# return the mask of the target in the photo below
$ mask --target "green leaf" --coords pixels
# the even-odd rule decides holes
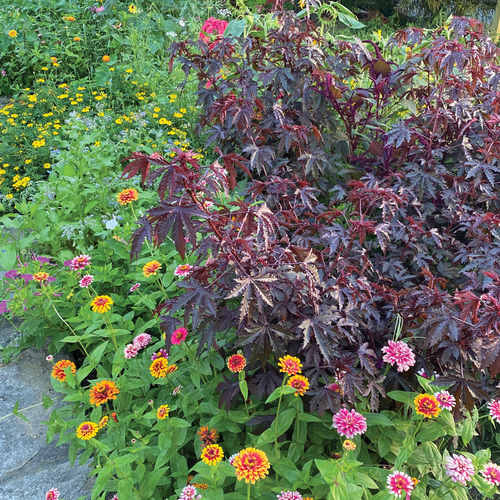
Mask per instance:
[[[191,424],[185,420],[181,418],[175,417],[173,417],[169,419],[169,421],[172,427],[175,428],[191,427]]]
[[[12,269],[15,265],[16,261],[16,250],[14,246],[10,245],[5,245],[0,249],[0,270],[4,270],[4,271]]]
[[[23,414],[19,411],[18,412],[19,401],[20,400],[18,400],[15,405],[13,410],[13,414],[17,416],[19,418],[27,422],[29,422],[29,419]]]
[[[291,426],[296,416],[296,409],[290,408],[279,414],[278,418],[277,437],[278,437],[285,433]],[[275,423],[273,422],[272,426],[274,427]]]
[[[43,405],[44,409],[47,409],[53,406],[53,400],[48,396],[44,394],[42,396]]]
[[[465,446],[469,445],[468,444],[471,440],[475,433],[474,429],[474,425],[473,421],[469,418],[467,418],[464,422],[462,426],[462,440]]]
[[[356,483],[361,486],[372,489],[377,489],[378,487],[377,483],[375,483],[371,477],[357,470],[354,475]]]
[[[411,404],[414,400],[416,396],[415,393],[403,391],[392,391],[388,393],[387,392],[387,396],[396,401],[401,402],[408,404]]]
[[[90,354],[90,358],[91,360],[94,364],[98,364],[101,360],[103,354],[108,344],[108,341],[107,341],[100,343]]]
[[[440,423],[435,421],[433,421],[424,424],[421,430],[416,437],[416,441],[419,442],[429,441],[433,441],[442,436],[446,435],[446,431]]]
[[[81,383],[91,372],[94,368],[92,365],[87,365],[77,370],[76,375],[76,380],[78,384],[82,384]]]
[[[246,19],[241,19],[239,20],[233,19],[224,30],[224,35],[225,37],[232,36],[239,37],[243,35],[245,29],[246,23]]]
[[[240,390],[245,401],[249,400],[248,399],[248,388],[246,380],[240,380],[239,383]]]
[[[412,453],[415,448],[415,442],[413,436],[407,436],[403,442],[403,445],[401,446],[394,465],[396,469],[399,469],[408,459]]]
[[[377,413],[364,413],[362,414],[366,419],[368,427],[375,425],[384,426],[394,426],[394,423],[388,417],[383,414]]]

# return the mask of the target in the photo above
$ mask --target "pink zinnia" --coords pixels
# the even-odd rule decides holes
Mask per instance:
[[[333,426],[341,436],[344,436],[350,439],[359,434],[363,434],[367,429],[367,425],[365,417],[364,417],[353,409],[350,413],[346,408],[342,408],[338,413],[333,416]]]
[[[392,367],[396,363],[398,372],[406,371],[415,364],[415,357],[410,347],[402,341],[395,342],[390,340],[387,346],[383,347],[381,351],[385,353],[382,360],[391,364]]]
[[[389,492],[399,498],[404,494],[406,494],[406,499],[410,499],[411,492],[414,488],[414,483],[410,476],[402,472],[398,471],[394,471],[393,473],[388,476],[387,481]]]
[[[173,332],[171,338],[171,343],[176,345],[180,345],[185,339],[187,336],[188,332],[186,328],[182,327]]]
[[[130,292],[133,292],[138,289],[141,285],[140,283],[138,283],[134,284],[130,289]]]
[[[455,405],[456,401],[455,397],[451,395],[448,391],[443,390],[443,391],[434,394],[440,405],[443,409],[451,411]]]
[[[500,467],[490,461],[484,468],[481,472],[481,474],[487,482],[493,485],[498,486],[500,485]]]
[[[91,264],[91,257],[87,255],[83,254],[74,258],[70,261],[70,269],[74,271],[84,269],[86,266]]]
[[[446,462],[446,474],[451,477],[453,482],[459,482],[464,485],[471,479],[475,471],[471,460],[465,456],[453,454],[452,457],[447,457]]]
[[[303,499],[302,495],[298,492],[294,491],[295,492],[289,491],[281,491],[281,492],[277,497],[278,500],[303,500]]]
[[[126,359],[130,359],[134,357],[138,354],[139,348],[137,345],[133,344],[129,344],[125,347],[124,352],[124,356]]]
[[[198,494],[197,488],[191,485],[187,485],[189,486],[184,487],[179,498],[179,500],[197,500],[202,498],[202,496]]]
[[[141,333],[134,338],[133,343],[136,346],[140,349],[145,347],[150,343],[151,339],[151,335],[150,335],[146,333]]]
[[[490,416],[498,422],[500,423],[500,400],[494,400],[487,403],[490,411]]]
[[[80,287],[85,288],[86,288],[93,282],[94,278],[94,276],[88,274],[81,278],[81,279],[79,282]]]
[[[185,276],[189,274],[193,266],[190,265],[190,264],[187,264],[183,265],[179,265],[174,272],[174,275],[177,276]]]
[[[46,500],[58,500],[60,492],[55,488],[51,488],[46,494]]]

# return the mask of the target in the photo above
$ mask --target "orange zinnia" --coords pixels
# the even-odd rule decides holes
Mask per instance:
[[[426,394],[421,394],[416,397],[414,401],[416,413],[428,418],[437,417],[441,411],[438,400],[435,396]]]
[[[76,373],[76,365],[72,362],[68,360],[59,360],[52,368],[52,377],[62,382],[66,381],[66,375],[65,371],[64,371],[66,367],[71,367],[71,373],[74,374]]]
[[[103,62],[109,62],[110,60],[110,56],[108,55],[104,55],[102,58]]]
[[[114,400],[119,392],[119,390],[114,382],[105,380],[97,383],[91,388],[90,395],[90,403],[98,406],[105,403],[109,400]]]
[[[134,201],[138,200],[139,195],[138,191],[134,188],[123,189],[120,193],[117,194],[117,200],[120,205],[126,205]],[[105,56],[103,57],[108,57],[108,62],[109,60],[109,56]]]
[[[143,268],[143,273],[146,278],[151,276],[152,275],[156,275],[156,272],[161,269],[161,265],[158,261],[154,260],[145,264]]]
[[[238,480],[244,479],[246,483],[250,482],[254,485],[257,480],[263,479],[269,473],[270,463],[265,453],[255,448],[249,447],[239,452],[232,463],[235,468],[236,476]]]
[[[217,440],[219,436],[217,433],[217,430],[213,428],[209,431],[207,426],[202,426],[198,432],[197,433],[200,437],[200,442],[201,440],[205,447],[206,446],[216,443]]]

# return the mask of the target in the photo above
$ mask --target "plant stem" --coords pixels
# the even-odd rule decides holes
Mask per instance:
[[[250,492],[251,484],[249,481],[247,484],[247,500],[250,500]]]

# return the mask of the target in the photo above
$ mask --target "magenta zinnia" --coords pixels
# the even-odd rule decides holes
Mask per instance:
[[[188,333],[187,329],[183,327],[180,327],[172,333],[171,339],[171,343],[176,345],[180,345],[186,338]]]
[[[192,267],[190,264],[186,264],[184,265],[179,265],[174,272],[174,275],[179,277],[188,275],[189,274]]]
[[[382,352],[384,352],[383,361],[391,364],[391,366],[397,363],[397,371],[400,372],[406,371],[415,364],[415,357],[410,347],[402,341],[395,342],[390,340],[386,346],[382,348]]]
[[[456,401],[455,397],[451,395],[448,391],[443,390],[439,392],[434,394],[434,395],[439,403],[439,404],[443,409],[451,411],[455,405]]]
[[[141,333],[134,338],[133,343],[135,345],[140,349],[144,348],[145,347],[150,343],[151,339],[151,335],[146,333]]]
[[[500,400],[494,400],[489,402],[488,401],[489,412],[491,417],[495,420],[500,423]]]
[[[367,431],[367,425],[365,417],[364,417],[353,409],[349,412],[346,408],[342,408],[338,413],[333,416],[333,426],[340,435],[352,439],[355,435],[362,434]]]
[[[73,258],[70,262],[70,269],[74,271],[84,269],[86,266],[91,264],[91,257],[85,254],[83,254]]]
[[[488,483],[496,486],[500,486],[500,467],[490,461],[484,468],[481,472],[481,474]]]
[[[406,495],[406,499],[408,499],[411,493],[414,488],[414,484],[412,478],[406,474],[399,471],[395,471],[387,477],[387,483],[389,492],[399,498],[404,494]]]
[[[466,457],[461,455],[453,454],[452,457],[446,457],[446,474],[451,477],[453,482],[459,482],[464,485],[471,479],[475,471],[471,460]]]
[[[88,288],[91,283],[93,282],[95,276],[87,274],[81,278],[79,282],[79,286],[83,288]]]
[[[281,491],[281,492],[277,497],[278,500],[303,500],[302,496],[299,492],[295,491]]]
[[[46,500],[58,500],[59,496],[59,491],[55,488],[51,488],[46,494]]]

